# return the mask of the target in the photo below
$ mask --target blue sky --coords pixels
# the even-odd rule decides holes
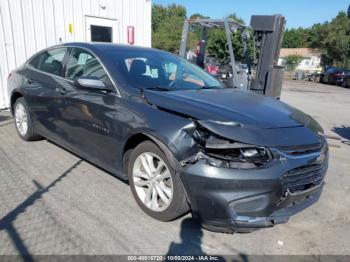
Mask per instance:
[[[249,23],[251,14],[281,14],[285,16],[287,20],[287,28],[305,27],[309,27],[316,23],[328,21],[337,15],[339,11],[346,11],[350,4],[350,0],[152,0],[153,3],[166,5],[173,3],[184,5],[187,9],[188,15],[195,13],[200,13],[215,18],[222,18],[233,12],[244,19],[246,23]]]

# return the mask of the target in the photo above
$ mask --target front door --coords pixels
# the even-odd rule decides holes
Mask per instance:
[[[81,77],[97,79],[102,81],[113,90],[115,88],[105,70],[96,57],[87,50],[78,48],[71,48],[65,68],[64,76],[67,80],[64,97],[64,103],[61,109],[58,126],[69,135],[68,139],[64,138],[75,152],[93,162],[104,167],[109,171],[114,172],[119,168],[116,163],[118,149],[122,147],[118,132],[120,128],[118,121],[120,113],[120,98],[113,93],[106,92],[77,86],[74,81]]]
[[[106,42],[117,43],[119,42],[119,38],[118,21],[114,19],[110,19],[95,17],[86,16],[85,18],[86,22],[86,37],[88,42]]]

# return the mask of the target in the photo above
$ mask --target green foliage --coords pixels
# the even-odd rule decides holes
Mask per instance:
[[[323,56],[323,60],[327,62],[331,65],[346,68],[350,68],[350,19],[345,12],[340,12],[337,17],[333,19],[330,23],[325,25],[326,38],[320,41],[320,47],[322,51]]]
[[[183,24],[186,17],[186,10],[183,6],[174,4],[167,6],[154,4],[152,7],[152,46],[156,48],[165,50],[176,54],[179,50],[181,39]],[[227,42],[224,30],[219,29],[215,29],[209,31],[208,46],[208,50],[210,55],[214,56],[223,61],[228,59],[228,54],[226,51],[226,46]],[[232,35],[233,44],[237,60],[241,60],[243,57],[243,49],[241,36],[239,32],[237,32]],[[193,28],[189,34],[188,46],[193,49],[198,42],[200,37],[200,29]],[[195,13],[189,17],[193,19],[198,18],[210,18],[199,13]],[[235,14],[232,14],[228,16],[243,24],[245,22]]]
[[[207,49],[208,48],[209,55],[217,58],[221,63],[226,63],[224,62],[229,60],[229,56],[226,35],[223,29],[215,29],[213,30],[212,30],[209,36]],[[243,61],[244,57],[243,45],[242,42],[241,33],[242,32],[238,31],[234,33],[233,33],[231,38],[234,52],[235,58],[238,61]]]
[[[303,46],[305,47],[316,48],[320,48],[325,45],[324,44],[326,40],[326,37],[328,33],[327,31],[328,23],[321,24],[319,23],[314,25],[310,28],[309,33],[307,37],[307,43]]]
[[[211,17],[205,16],[204,15],[197,13],[195,13],[191,15],[190,18],[191,19],[207,19]]]
[[[178,53],[180,45],[183,25],[183,18],[177,16],[173,16],[169,18],[168,18],[166,23],[164,23],[160,26],[156,32],[153,32],[152,40],[152,44],[154,48],[165,50],[169,52],[176,53]]]
[[[297,29],[287,29],[284,34],[284,37],[282,47],[285,48],[293,48],[304,47],[308,45],[307,40],[309,32],[309,30],[307,29],[299,28]]]
[[[282,47],[287,48],[299,48],[306,47],[319,49],[321,52],[322,64],[325,65],[341,67],[346,68],[350,68],[350,17],[344,12],[340,12],[332,21],[328,22],[315,24],[311,28],[305,29],[302,28],[286,30]]]
[[[223,30],[217,29],[213,29],[215,30],[212,30],[209,37],[208,42],[207,48],[210,56],[216,57],[219,61],[223,63],[223,61],[227,60],[228,56],[226,44],[227,43],[226,36]]]
[[[303,57],[301,56],[295,55],[291,55],[289,56],[288,56],[284,58],[285,62],[286,68],[288,71],[294,71],[295,69],[299,64],[302,61]]]
[[[183,24],[186,17],[186,8],[180,5],[173,4],[168,6],[158,5],[152,5],[152,46],[156,48],[165,50],[170,52],[177,53],[180,46]]]
[[[242,24],[245,24],[244,20],[236,15],[237,14],[233,13],[229,15],[226,17],[231,18]]]
[[[227,40],[225,32],[223,29],[212,29],[209,35],[208,44],[208,49],[209,55],[217,58],[221,63],[225,63],[229,60],[229,56],[227,44]],[[244,50],[241,33],[242,32],[238,31],[233,33],[231,37],[233,48],[236,61],[244,61]],[[244,24],[244,19],[240,18],[235,14],[232,14],[227,17],[235,19],[238,23]],[[247,46],[252,47],[253,46]]]
[[[340,12],[332,21],[313,25],[311,28],[299,28],[286,30],[283,42],[282,47],[287,48],[298,48],[305,47],[316,48],[320,50],[322,54],[322,65],[337,66],[350,69],[350,15],[344,12]],[[152,43],[153,47],[177,53],[180,46],[183,24],[186,17],[186,7],[174,4],[166,6],[156,4],[152,6]],[[222,61],[227,61],[228,57],[226,36],[224,30],[218,29],[214,29],[209,32],[208,47],[209,54],[216,57]],[[243,46],[240,32],[235,32],[232,36],[235,57],[237,61],[243,61],[244,57],[243,50]],[[198,43],[200,31],[195,29],[190,32],[189,39],[189,47],[193,47]],[[232,14],[227,17],[233,18],[244,25],[244,21],[235,14]],[[209,18],[197,13],[190,16],[192,18]],[[248,47],[251,52],[253,46],[250,42]]]
[[[152,6],[152,32],[157,32],[162,22],[163,21],[167,18],[168,14],[167,8],[162,5],[153,4],[155,5]]]

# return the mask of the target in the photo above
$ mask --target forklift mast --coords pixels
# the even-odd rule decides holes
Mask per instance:
[[[231,18],[221,19],[187,19],[184,23],[179,54],[181,57],[186,58],[187,43],[191,26],[195,26],[201,28],[199,56],[205,57],[208,34],[209,29],[214,28],[223,28],[226,34],[228,50],[232,75],[230,87],[243,89],[261,93],[275,98],[279,98],[281,93],[284,68],[277,65],[285,26],[285,18],[280,15],[274,15],[272,16],[252,16],[251,20],[250,27],[243,25]],[[240,30],[245,37],[248,30],[253,31],[256,47],[259,47],[258,58],[255,63],[256,69],[253,78],[249,75],[245,86],[242,86],[242,82],[239,75],[234,53],[231,36],[236,30]]]
[[[284,71],[284,67],[278,65],[278,61],[286,22],[284,17],[280,15],[275,15],[273,16],[252,16],[251,21],[251,27],[255,34],[258,47],[260,47],[260,52],[256,70],[256,74],[251,83],[250,90],[258,92],[270,97],[280,98],[281,94]]]

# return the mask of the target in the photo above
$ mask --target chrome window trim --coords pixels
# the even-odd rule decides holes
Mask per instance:
[[[25,64],[26,67],[32,70],[46,75],[55,77],[66,81],[72,83],[73,83],[75,82],[71,80],[63,77],[59,76],[49,73],[48,73],[44,71],[39,70],[35,68],[28,64]]]
[[[46,75],[55,77],[66,81],[71,83],[75,82],[67,78],[59,76],[37,69],[30,65],[30,62],[36,57],[42,53],[46,51],[62,48],[67,48],[65,49],[74,48],[79,48],[87,51],[91,53],[98,61],[101,65],[104,70],[111,81],[116,91],[116,96],[121,97],[120,91],[119,90],[114,80],[111,76],[109,72],[102,61],[101,60],[93,51],[85,47],[76,46],[68,45],[59,45],[51,47],[50,47],[43,50],[31,56],[25,64],[26,67],[37,72],[42,73]]]

